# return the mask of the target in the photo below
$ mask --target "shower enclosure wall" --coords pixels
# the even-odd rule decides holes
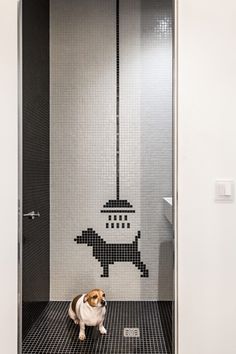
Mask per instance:
[[[172,2],[168,0],[43,0],[37,1],[23,0],[23,203],[24,213],[39,211],[41,217],[25,217],[23,224],[23,326],[24,332],[23,353],[55,352],[60,353],[88,352],[131,353],[171,353],[171,306],[173,299],[173,227],[165,216],[163,198],[172,196]],[[79,343],[77,330],[66,316],[68,302],[77,294],[86,292],[93,288],[103,288],[109,301],[107,323],[108,335],[100,339],[91,331],[85,348]],[[123,331],[125,327],[139,328],[140,338],[123,338]]]

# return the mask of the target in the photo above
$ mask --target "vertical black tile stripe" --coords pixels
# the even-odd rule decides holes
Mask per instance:
[[[120,73],[119,75],[120,69],[120,63],[119,42],[119,0],[116,0],[116,199],[119,200],[120,196],[120,173],[119,169],[120,163],[120,126],[119,128],[120,120],[120,106],[119,108],[120,102]]]
[[[49,206],[50,201],[49,188],[49,109],[49,0],[31,1],[33,0],[24,0],[22,4],[23,48],[22,47],[23,62],[23,138],[23,213],[27,213],[33,211],[39,211],[41,216],[32,220],[23,217],[23,268],[22,272],[23,290],[23,308],[22,312],[23,320],[23,337],[49,301]]]

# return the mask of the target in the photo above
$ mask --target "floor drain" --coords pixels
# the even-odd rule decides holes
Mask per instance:
[[[140,337],[140,332],[139,328],[124,328],[124,337]]]

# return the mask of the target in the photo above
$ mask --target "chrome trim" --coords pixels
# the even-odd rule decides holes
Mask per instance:
[[[23,213],[23,217],[28,217],[28,218],[33,220],[34,219],[37,217],[40,217],[40,213],[39,212],[31,211],[31,212],[24,214]]]
[[[173,170],[173,217],[174,239],[174,253],[175,257],[174,274],[174,306],[175,310],[174,317],[174,353],[179,354],[179,332],[178,297],[178,212],[179,208],[178,201],[178,0],[172,0],[173,18],[174,22],[173,31],[173,56],[172,65],[173,95],[172,99],[173,109]]]
[[[22,134],[22,0],[17,0],[17,12],[18,10],[17,19],[17,31],[18,29],[17,38],[18,72],[18,285],[17,283],[18,291],[17,295],[18,299],[18,327],[17,350],[18,354],[22,354],[22,184],[23,180],[22,175],[22,143],[23,139]]]

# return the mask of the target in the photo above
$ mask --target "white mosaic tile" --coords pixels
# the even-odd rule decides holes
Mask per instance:
[[[171,195],[172,175],[171,171],[172,157],[171,117],[172,113],[171,50],[171,3],[158,0],[120,0],[120,187],[120,199],[126,200],[133,205],[134,213],[101,213],[104,203],[116,198],[116,21],[116,2],[109,0],[51,0],[50,13],[51,27],[50,34],[51,86],[50,90],[51,110],[51,243],[50,269],[51,279],[51,300],[70,300],[74,295],[96,287],[104,288],[110,300],[172,300],[173,268],[173,253],[172,230],[164,216],[162,198]],[[92,246],[74,242],[75,237],[80,235],[91,227],[105,245],[98,257],[93,254],[99,242]],[[137,251],[126,254],[124,244],[133,244],[138,231],[142,232]],[[109,263],[109,276],[101,277],[105,263]],[[127,220],[108,220],[120,215],[127,216]],[[110,244],[117,244],[116,248],[109,250]],[[141,252],[141,259],[137,261],[138,257],[137,252]],[[148,273],[141,266],[142,261],[145,265]],[[112,261],[124,257],[124,261]]]

